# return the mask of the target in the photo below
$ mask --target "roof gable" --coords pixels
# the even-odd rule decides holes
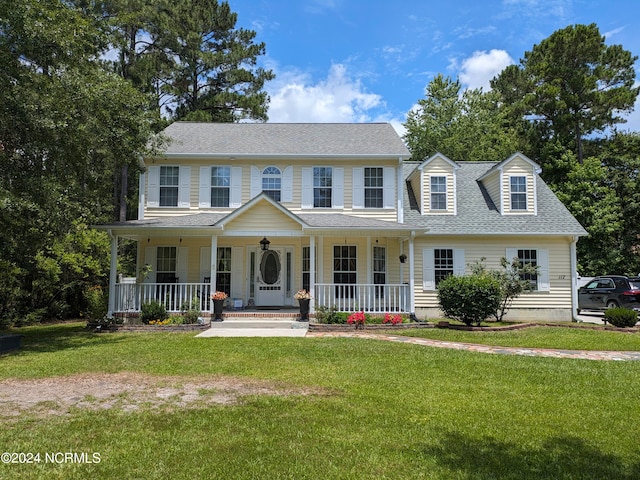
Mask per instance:
[[[215,226],[223,228],[226,231],[262,231],[271,232],[284,230],[289,231],[294,230],[299,231],[307,225],[297,216],[264,193],[261,193],[245,204],[231,213],[218,221]]]

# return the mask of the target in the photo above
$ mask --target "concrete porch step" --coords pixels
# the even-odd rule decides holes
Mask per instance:
[[[300,322],[296,321],[296,318],[278,318],[256,317],[223,317],[223,321],[211,321],[211,328],[218,329],[227,329],[231,328],[244,329],[256,328],[261,329],[269,328],[278,329],[307,328],[308,324],[307,322]]]

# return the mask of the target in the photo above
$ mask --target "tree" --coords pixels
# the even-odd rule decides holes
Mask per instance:
[[[529,278],[538,273],[538,267],[530,264],[523,264],[518,258],[508,259],[504,257],[499,261],[503,270],[488,270],[484,263],[485,258],[475,262],[471,268],[473,275],[487,275],[495,279],[500,286],[500,302],[493,315],[498,322],[502,321],[515,299],[523,293],[533,291],[533,286]]]
[[[173,73],[164,92],[172,98],[174,104],[170,110],[174,118],[203,121],[231,122],[244,119],[267,120],[268,95],[262,89],[265,82],[274,78],[273,72],[256,66],[257,57],[265,53],[265,43],[254,43],[256,33],[250,30],[236,29],[237,14],[232,12],[227,2],[191,0],[173,3],[171,22],[164,26],[160,43],[176,61]]]
[[[583,138],[589,134],[606,129],[624,121],[620,113],[631,111],[640,88],[634,86],[635,74],[634,63],[637,58],[619,45],[607,46],[596,24],[570,26],[557,31],[527,52],[518,66],[509,66],[491,84],[493,89],[501,93],[504,103],[518,106],[513,111],[526,117],[538,126],[547,139],[558,139],[563,145],[572,146],[579,162],[583,162]]]
[[[106,39],[96,17],[85,14],[66,1],[52,0],[12,2],[0,0],[0,154],[0,215],[4,231],[0,251],[0,263],[12,297],[7,317],[18,319],[30,314],[33,319],[64,315],[69,312],[67,299],[79,297],[70,290],[80,289],[85,273],[72,269],[66,274],[64,247],[72,254],[80,244],[66,237],[70,234],[80,240],[83,225],[109,221],[113,218],[112,185],[110,181],[123,163],[137,168],[139,156],[146,152],[151,130],[147,98],[119,76],[105,70],[97,59]],[[104,238],[89,236],[89,243],[103,243]]]
[[[438,152],[454,160],[488,161],[486,160],[501,161],[520,149],[521,145],[515,130],[508,124],[506,115],[500,108],[497,96],[491,92],[484,93],[481,89],[461,91],[461,83],[439,74],[427,86],[425,98],[418,101],[418,108],[410,112],[405,125],[407,132],[404,137],[414,159],[423,160]]]

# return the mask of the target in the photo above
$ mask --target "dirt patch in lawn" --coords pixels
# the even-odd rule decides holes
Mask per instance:
[[[172,411],[188,408],[202,408],[217,404],[240,404],[246,396],[259,395],[290,396],[295,395],[325,395],[329,392],[318,389],[293,387],[271,382],[225,376],[207,377],[165,377],[126,372],[111,374],[86,374],[38,379],[13,379],[0,381],[0,420],[18,416],[24,412],[31,412],[43,415],[65,415],[74,409],[102,410],[117,409],[124,411],[136,411],[142,409],[164,411]]]

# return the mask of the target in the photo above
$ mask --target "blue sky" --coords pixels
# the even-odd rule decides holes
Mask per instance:
[[[277,78],[265,86],[271,97],[270,122],[356,122],[389,121],[401,132],[407,113],[424,95],[425,87],[436,74],[441,73],[460,80],[464,87],[489,87],[489,79],[509,64],[518,62],[532,47],[555,31],[570,25],[596,23],[609,44],[620,44],[635,55],[640,55],[640,0],[458,0],[450,1],[418,0],[228,0],[232,10],[239,14],[237,27],[256,30],[258,42],[266,42],[266,55],[260,58],[260,65],[272,69]],[[624,128],[640,132],[640,101]]]

